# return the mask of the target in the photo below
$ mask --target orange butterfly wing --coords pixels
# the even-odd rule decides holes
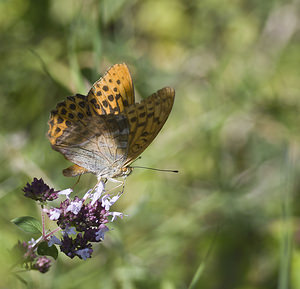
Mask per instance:
[[[92,109],[93,114],[118,114],[124,111],[124,108],[134,103],[135,100],[134,95],[134,89],[130,73],[126,64],[125,63],[121,64],[116,64],[109,68],[107,72],[98,81],[94,83],[87,96],[87,100]]]
[[[139,103],[134,104],[125,109],[125,114],[127,114],[130,129],[129,138],[129,144],[127,160],[124,166],[126,166],[138,157],[149,145],[160,131],[167,119],[171,111],[174,102],[175,94],[175,89],[168,87],[159,90]]]

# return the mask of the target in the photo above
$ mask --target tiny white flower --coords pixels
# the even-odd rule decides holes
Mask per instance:
[[[105,185],[103,181],[100,181],[92,197],[91,205],[93,205],[101,196],[104,191],[105,187]]]
[[[48,247],[50,247],[55,244],[60,245],[62,244],[60,240],[54,235],[53,234],[48,242]]]
[[[39,238],[35,240],[32,238],[31,241],[30,241],[27,243],[31,242],[31,247],[37,246],[35,245],[38,244],[43,238],[43,236],[40,236]]]
[[[33,238],[31,238],[28,242],[29,246],[30,245],[35,243],[35,239]]]
[[[119,218],[123,219],[123,216],[128,216],[123,214],[124,213],[118,212],[110,212],[109,215],[113,216],[111,220],[112,223],[116,218],[117,217],[121,217]]]
[[[69,195],[73,192],[73,190],[69,188],[70,189],[66,189],[58,192],[59,195],[65,195],[67,199],[69,199]]]
[[[105,209],[107,212],[113,204],[120,198],[121,194],[119,194],[113,197],[109,197],[111,196],[108,194],[102,197],[102,205]]]
[[[90,197],[92,189],[91,189],[87,191],[83,198],[83,200],[85,200]]]
[[[66,212],[69,212],[70,211],[76,215],[78,214],[81,209],[83,203],[81,202],[83,201],[72,201],[68,207],[67,206]]]
[[[49,211],[49,216],[50,220],[55,221],[53,220],[58,220],[60,216],[61,212],[60,209],[56,208],[51,208]]]
[[[77,250],[76,253],[78,255],[84,260],[85,260],[91,256],[91,249],[89,248],[84,248],[86,249]]]

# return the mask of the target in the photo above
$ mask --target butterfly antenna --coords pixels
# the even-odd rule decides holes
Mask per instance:
[[[132,163],[133,163],[142,158],[141,156],[140,156],[136,158]]]
[[[152,168],[140,166],[133,166],[130,168],[139,168],[152,170],[157,171],[169,172],[176,173],[180,173],[178,172],[180,171],[176,170],[162,169]]]

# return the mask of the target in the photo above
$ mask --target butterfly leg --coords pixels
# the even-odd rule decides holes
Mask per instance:
[[[73,186],[72,185],[71,189],[74,190],[75,186],[79,183],[81,176],[80,174],[77,180]]]
[[[97,188],[102,181],[103,183],[104,189],[105,187],[106,182],[107,184],[107,179],[105,178],[106,179],[101,179],[101,177],[90,191],[90,194],[96,191]]]

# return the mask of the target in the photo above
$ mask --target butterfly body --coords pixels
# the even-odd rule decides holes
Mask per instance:
[[[171,110],[174,101],[175,91],[171,88],[163,88],[139,103],[134,103],[134,92],[131,77],[126,64],[116,64],[109,69],[104,76],[94,84],[87,96],[79,95],[72,96],[57,105],[56,109],[50,113],[48,137],[53,149],[58,151],[75,164],[63,171],[65,176],[74,176],[89,172],[95,174],[98,179],[107,178],[113,178],[127,175],[131,172],[130,163],[135,160],[153,140],[164,124]]]

